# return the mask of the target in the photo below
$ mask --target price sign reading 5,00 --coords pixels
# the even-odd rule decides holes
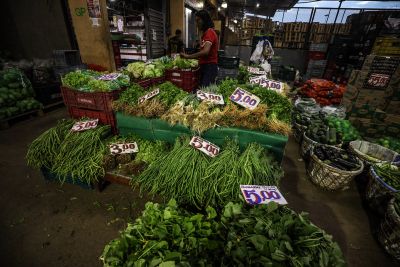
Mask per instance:
[[[118,143],[110,144],[109,146],[111,154],[115,155],[118,154],[126,154],[135,153],[139,151],[138,148],[138,146],[136,142],[132,143]]]
[[[207,155],[211,157],[214,157],[218,155],[220,150],[220,148],[214,144],[197,136],[195,136],[191,139],[190,144],[190,145],[206,154]]]
[[[260,98],[238,87],[232,94],[230,97],[230,100],[246,108],[248,108],[252,110],[257,107],[257,106],[260,102]]]
[[[269,186],[249,185],[240,185],[241,190],[244,197],[247,203],[252,205],[265,204],[266,204],[272,201],[277,203],[283,205],[287,204],[287,202],[276,186]]]
[[[76,132],[82,131],[95,128],[97,127],[98,123],[99,120],[97,119],[95,120],[83,121],[77,122],[74,124],[71,130],[71,131]]]

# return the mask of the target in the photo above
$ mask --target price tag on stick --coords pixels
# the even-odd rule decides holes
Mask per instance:
[[[112,81],[117,79],[121,74],[122,73],[112,73],[108,74],[104,74],[99,77],[98,80]]]
[[[214,157],[218,155],[220,150],[220,148],[214,144],[197,136],[195,136],[191,139],[190,144],[190,145],[206,154],[207,155],[211,157]]]
[[[200,90],[198,90],[197,93],[197,98],[201,99],[199,100],[208,101],[216,104],[220,104],[222,105],[224,104],[224,100],[222,95],[210,93],[204,92]]]
[[[125,154],[136,153],[139,151],[138,146],[136,142],[132,143],[117,143],[111,144],[109,145],[110,151],[110,153],[114,155],[119,154]]]
[[[90,129],[96,128],[98,124],[98,119],[95,120],[81,121],[75,123],[71,129],[71,131],[76,132],[84,131]]]
[[[149,99],[159,94],[160,92],[159,88],[156,89],[147,94],[143,96],[138,99],[138,104],[140,104]]]
[[[239,87],[237,87],[230,97],[230,100],[244,107],[252,110],[255,109],[260,102],[260,98],[251,93],[250,93]]]
[[[286,199],[285,199],[276,186],[271,186],[251,185],[240,185],[240,188],[243,195],[247,203],[252,205],[265,204],[269,203],[270,202],[275,202],[282,205],[286,205],[287,203]]]

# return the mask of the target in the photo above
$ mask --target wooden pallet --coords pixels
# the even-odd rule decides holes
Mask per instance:
[[[20,114],[4,119],[0,121],[0,129],[2,130],[10,128],[10,125],[15,123],[18,122],[29,119],[33,117],[42,117],[44,114],[42,109],[35,109],[37,110],[33,110]]]

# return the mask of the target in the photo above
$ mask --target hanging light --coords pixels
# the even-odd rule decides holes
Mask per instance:
[[[228,6],[227,2],[225,1],[223,1],[221,5],[222,8],[226,9]]]
[[[258,2],[256,5],[256,7],[257,9],[260,5]]]
[[[222,8],[218,7],[218,11],[222,10],[220,9]]]
[[[237,20],[235,18],[233,22],[236,24],[237,22]]]

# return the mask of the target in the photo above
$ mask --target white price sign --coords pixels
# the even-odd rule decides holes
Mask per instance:
[[[261,75],[263,76],[250,77],[249,79],[249,83],[252,84],[260,84],[262,81],[267,79],[266,75]]]
[[[259,75],[264,75],[267,73],[263,70],[258,69],[260,68],[254,67],[249,67],[246,69],[250,72],[248,73]]]
[[[71,131],[75,132],[84,131],[90,129],[96,128],[98,124],[98,119],[94,120],[92,120],[76,122],[73,126],[71,130]]]
[[[191,140],[189,144],[195,148],[201,151],[207,155],[211,157],[214,157],[218,155],[219,154],[220,148],[214,144],[197,136],[194,136]]]
[[[272,186],[250,185],[240,185],[240,188],[243,195],[247,203],[252,205],[265,204],[269,203],[270,202],[275,202],[279,204],[283,205],[287,204],[287,202],[276,186]]]
[[[106,74],[102,75],[97,79],[99,80],[103,80],[107,81],[116,80],[120,75],[121,77],[121,73],[109,73],[111,74]]]
[[[159,94],[160,92],[159,88],[156,89],[147,94],[143,96],[138,99],[138,104],[140,104],[149,99]]]
[[[263,87],[280,92],[282,92],[282,91],[284,87],[283,83],[278,81],[270,80],[264,75],[257,77],[250,77],[249,79],[249,83],[252,84],[258,84]]]
[[[136,142],[132,142],[134,143],[118,143],[110,144],[109,146],[111,154],[115,155],[118,154],[126,154],[135,153],[139,151],[138,146]]]
[[[255,109],[260,102],[260,98],[255,95],[244,90],[239,87],[237,87],[230,97],[230,100],[244,107],[252,110]]]
[[[197,97],[201,100],[209,101],[210,102],[223,105],[224,104],[224,100],[222,95],[210,93],[204,92],[200,90],[198,90],[197,93]]]

